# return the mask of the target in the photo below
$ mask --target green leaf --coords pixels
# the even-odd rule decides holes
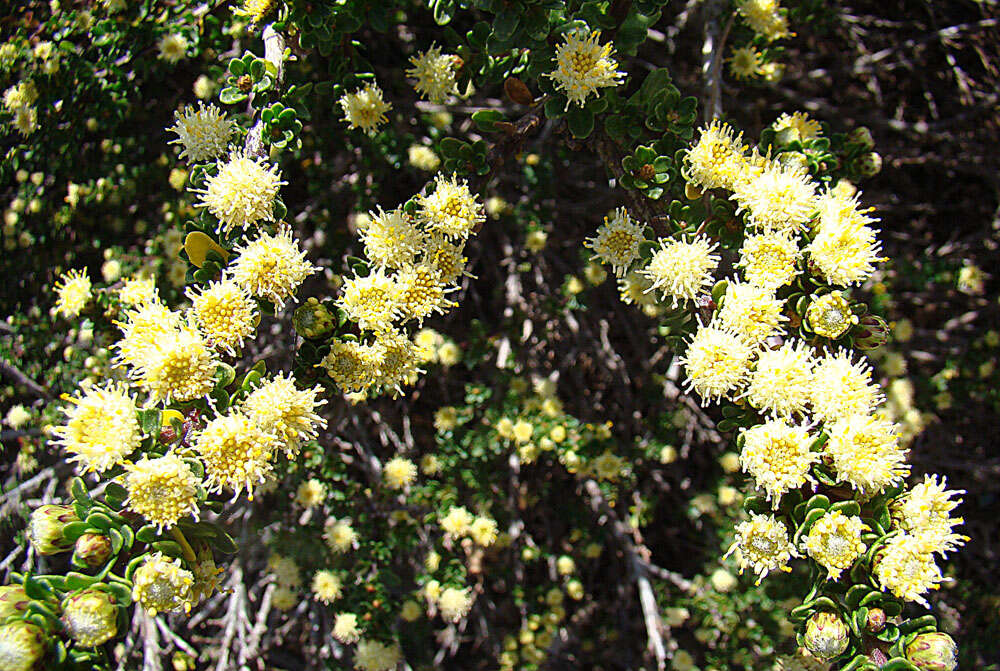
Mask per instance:
[[[182,547],[176,542],[171,540],[155,541],[151,545],[152,549],[156,551],[175,558],[183,558],[184,555]]]
[[[74,477],[71,482],[70,490],[73,497],[78,503],[89,508],[89,507],[93,505],[93,501],[88,492],[84,481],[79,477]]]
[[[25,574],[22,586],[27,596],[32,599],[40,600],[52,599],[53,595],[46,585],[37,580],[31,574]]]
[[[462,148],[468,144],[456,138],[450,137],[446,137],[440,141],[440,148],[442,156],[446,158],[459,158]]]
[[[586,108],[574,106],[566,113],[566,119],[568,127],[575,138],[580,139],[585,139],[590,135],[594,127],[594,118],[592,112]]]
[[[65,525],[62,530],[62,534],[67,540],[75,542],[77,539],[89,530],[90,526],[87,522],[81,521],[77,521]]]
[[[162,415],[159,409],[154,408],[139,411],[139,415],[140,423],[143,433],[149,436],[153,436],[158,435],[162,424]]]
[[[220,530],[220,533],[209,539],[209,543],[216,549],[224,554],[233,554],[239,549],[232,537],[228,534]]]
[[[260,81],[263,77],[265,73],[265,61],[258,59],[256,59],[251,62],[249,71],[252,78],[255,82]]]
[[[75,591],[87,588],[97,582],[97,578],[95,577],[72,571],[71,571],[66,574],[66,587],[67,591]]]
[[[497,14],[493,22],[493,37],[497,40],[505,42],[511,39],[520,22],[520,13],[508,10]]]
[[[918,667],[903,658],[897,657],[890,660],[880,667],[880,671],[919,671]]]
[[[243,75],[246,71],[244,63],[239,59],[233,58],[229,63],[229,70],[234,76],[238,77]]]
[[[159,533],[156,527],[150,523],[140,528],[135,535],[136,539],[143,543],[149,544],[155,541],[159,538]]]
[[[220,90],[219,99],[222,104],[228,105],[237,104],[246,101],[249,96],[236,88],[227,86]]]

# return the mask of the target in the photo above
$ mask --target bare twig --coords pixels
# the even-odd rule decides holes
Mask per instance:
[[[49,400],[53,400],[53,396],[49,390],[36,382],[13,365],[5,361],[0,361],[0,371],[18,383],[25,387],[34,394],[38,396]]]

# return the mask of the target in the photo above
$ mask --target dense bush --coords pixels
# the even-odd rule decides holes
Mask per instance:
[[[221,2],[78,2],[22,3],[4,19],[0,49],[4,194],[3,387],[5,466],[3,585],[0,589],[0,670],[12,669],[504,668],[915,669],[994,668],[998,592],[989,564],[995,449],[997,310],[981,250],[995,251],[996,176],[973,157],[996,132],[996,18],[989,2],[926,9],[929,34],[871,51],[898,27],[871,8],[770,0],[641,1]],[[932,194],[903,178],[910,156],[979,181],[979,190],[929,201],[971,216],[960,236],[942,232],[949,219],[908,222]],[[949,85],[883,82],[898,48],[914,49],[888,72],[920,63],[949,68]],[[966,128],[906,115],[917,98],[932,117],[960,104]],[[877,145],[891,129],[916,134],[923,154]],[[864,109],[859,79],[876,102],[897,101],[895,115]],[[979,59],[955,56],[954,41],[966,40]],[[943,50],[929,55],[914,47],[931,40]]]

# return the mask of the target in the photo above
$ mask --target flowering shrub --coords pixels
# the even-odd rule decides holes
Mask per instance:
[[[0,590],[0,670],[160,667],[166,650],[175,669],[282,668],[600,668],[955,669],[959,648],[930,609],[933,593],[948,582],[945,559],[964,545],[961,490],[909,462],[910,446],[926,425],[886,322],[879,219],[855,185],[883,168],[869,130],[822,122],[800,110],[771,115],[757,142],[722,115],[723,73],[753,86],[772,86],[784,77],[783,43],[833,19],[822,3],[704,2],[703,92],[657,52],[669,10],[664,2],[362,2],[127,3],[108,0],[88,9],[54,0],[5,25],[0,53],[6,155],[5,267],[22,291],[11,303],[4,367],[23,391],[4,390],[13,474],[4,513],[23,510]],[[957,291],[981,295],[987,276],[968,263],[957,273]],[[59,254],[45,283],[25,272],[49,251]],[[585,153],[606,175],[574,185]],[[71,161],[64,150],[76,144],[93,161]]]

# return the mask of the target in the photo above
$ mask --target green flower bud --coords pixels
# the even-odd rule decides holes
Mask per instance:
[[[28,536],[30,541],[38,553],[44,555],[52,555],[67,551],[73,547],[73,542],[66,539],[63,535],[63,529],[67,524],[79,521],[72,506],[56,505],[43,505],[32,512],[29,523]]]
[[[876,152],[870,152],[861,156],[856,159],[855,166],[857,171],[864,177],[872,177],[878,174],[882,168],[882,157]]]
[[[323,336],[331,331],[334,325],[334,318],[326,307],[318,302],[314,297],[310,297],[306,302],[295,310],[293,314],[293,327],[297,333],[306,338],[315,339]]]
[[[855,344],[862,350],[870,350],[881,346],[888,342],[889,336],[889,328],[887,323],[880,317],[869,314],[860,319],[860,324],[861,328],[855,340]]]
[[[957,666],[957,647],[953,639],[947,634],[939,632],[931,632],[917,635],[906,647],[905,654],[907,659],[922,671],[953,671]]]
[[[822,611],[816,613],[808,620],[804,637],[804,643],[807,649],[815,656],[821,659],[828,660],[837,657],[846,650],[849,640],[849,632],[847,626],[839,616],[832,612]]]
[[[871,633],[877,634],[881,632],[885,627],[887,620],[886,612],[879,608],[873,608],[868,611],[866,618],[866,629]]]
[[[78,538],[75,545],[75,557],[80,561],[90,568],[96,568],[102,566],[110,556],[112,551],[112,547],[109,537],[100,534],[86,533]]]
[[[848,134],[846,139],[848,143],[858,145],[862,148],[869,151],[874,148],[875,144],[871,131],[866,127],[862,126],[855,129]]]
[[[27,608],[30,601],[21,585],[8,585],[0,587],[0,622],[4,621],[8,616],[22,614]]]
[[[4,671],[32,671],[36,664],[45,655],[46,643],[43,631],[35,625],[24,621],[17,621],[7,625],[0,626],[0,662],[3,666]]]
[[[88,589],[63,599],[62,606],[63,613],[62,618],[67,634],[83,647],[94,647],[103,643],[117,635],[117,622],[118,608],[112,596],[106,592],[95,589]]]

